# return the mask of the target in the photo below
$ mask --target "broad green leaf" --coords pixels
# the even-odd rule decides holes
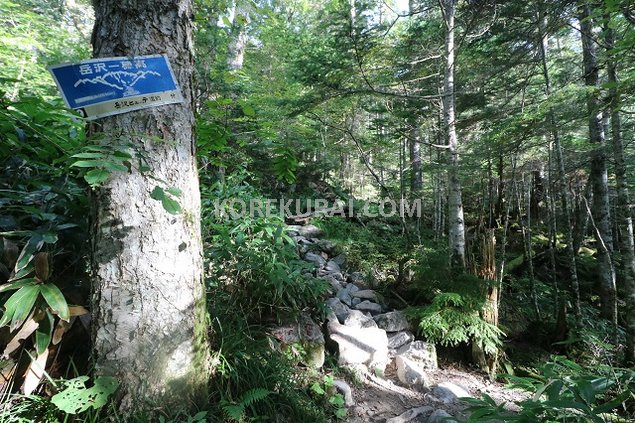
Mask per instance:
[[[20,270],[25,268],[29,262],[33,259],[34,253],[38,251],[43,245],[44,241],[41,235],[35,232],[24,247],[18,258],[15,269],[16,269],[16,273]],[[15,275],[13,279],[16,279]]]
[[[169,193],[177,197],[180,197],[182,193],[182,189],[181,191],[180,189],[175,187],[172,187],[165,190]]]
[[[55,285],[51,283],[39,285],[42,295],[54,313],[58,315],[61,319],[65,321],[69,321],[70,314],[67,302],[59,288]]]
[[[36,344],[35,342],[36,350],[38,355],[42,354],[48,347],[50,343],[52,336],[52,332],[54,324],[54,317],[47,311],[43,319],[39,322],[39,326],[36,331],[35,338],[36,336]]]
[[[150,197],[155,200],[163,200],[164,196],[165,198],[165,193],[163,189],[161,187],[157,186],[155,186],[155,187],[151,193],[150,192]]]
[[[33,285],[36,283],[35,279],[31,278],[27,279],[25,279],[19,280],[15,282],[5,284],[0,286],[0,293],[12,290],[19,289],[25,286]]]
[[[242,106],[242,110],[245,116],[247,116],[251,117],[255,116],[255,109],[251,106],[247,104],[243,104]]]
[[[66,388],[56,394],[51,398],[51,402],[60,410],[70,414],[76,414],[88,410],[89,408],[98,409],[104,406],[107,402],[109,397],[117,390],[119,383],[116,378],[107,376],[100,376],[96,378],[92,387],[87,388],[85,383],[89,378],[85,375],[80,377],[66,381]]]
[[[109,171],[102,169],[93,169],[89,171],[84,175],[85,181],[91,186],[98,186],[102,183],[106,181],[110,175]]]
[[[179,214],[181,211],[181,207],[179,203],[175,200],[166,196],[162,199],[162,204],[165,210],[169,213],[175,215]]]
[[[91,168],[99,168],[104,167],[107,162],[104,160],[79,160],[70,165],[72,166],[70,167]]]
[[[79,153],[72,156],[71,155],[72,158],[85,159],[102,159],[107,157],[105,154],[96,152],[85,152],[83,153]]]
[[[12,313],[11,322],[9,329],[12,331],[19,327],[26,319],[31,311],[39,294],[39,285],[29,285],[21,288],[10,297],[5,304],[5,313]],[[6,324],[4,316],[1,322],[0,320],[0,326],[4,326]]]

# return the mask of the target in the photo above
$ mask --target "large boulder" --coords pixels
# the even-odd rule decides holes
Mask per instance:
[[[409,329],[410,325],[407,319],[403,313],[399,311],[390,312],[374,316],[374,318],[377,323],[378,327],[383,328],[387,332],[397,332]]]
[[[430,384],[428,376],[420,364],[402,356],[397,356],[395,359],[398,377],[401,382],[407,385],[419,385],[427,388]]]
[[[322,230],[317,227],[313,225],[305,225],[307,226],[303,226],[299,227],[299,235],[300,235],[307,238],[314,238],[318,237],[322,235]]]
[[[358,310],[350,310],[348,315],[345,320],[344,325],[351,327],[358,328],[377,328],[377,325],[373,319],[362,312]]]
[[[414,341],[399,348],[396,353],[397,357],[401,356],[419,364],[422,369],[427,370],[434,370],[438,368],[436,349],[434,345],[423,341]]]
[[[385,423],[404,423],[419,422],[421,416],[430,413],[434,409],[429,406],[421,406],[408,410],[400,415],[399,416],[387,419]]]
[[[360,290],[354,293],[354,297],[361,298],[359,299],[366,300],[377,301],[377,295],[375,291],[370,289],[366,289],[364,290]]]
[[[320,327],[309,315],[302,313],[297,319],[271,329],[270,333],[278,340],[283,351],[294,350],[299,352],[300,360],[308,366],[316,368],[321,368],[324,363],[325,355],[325,340]]]
[[[382,309],[381,305],[378,304],[367,300],[365,300],[355,306],[357,310],[370,312],[372,314],[376,314],[381,313]]]
[[[363,364],[369,367],[383,370],[388,361],[388,343],[386,332],[377,328],[358,328],[342,325],[335,321],[331,320],[327,326],[330,339],[337,345],[338,355],[338,363],[341,365],[352,365]]]
[[[453,402],[460,398],[471,397],[471,396],[466,390],[459,386],[451,382],[443,382],[432,388],[432,395],[444,403],[448,404]]]
[[[315,253],[309,252],[307,252],[304,257],[305,260],[314,264],[318,267],[322,267],[326,264],[326,260],[321,256]]]
[[[427,423],[457,423],[457,421],[453,419],[451,415],[444,410],[440,409],[438,409],[433,412],[428,418]]]

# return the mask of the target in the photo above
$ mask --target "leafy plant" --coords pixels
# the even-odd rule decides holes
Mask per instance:
[[[467,410],[471,412],[468,422],[483,422],[495,420],[527,423],[539,421],[550,422],[591,422],[596,423],[630,421],[619,416],[617,410],[623,414],[633,407],[635,400],[633,392],[635,385],[635,371],[628,369],[612,368],[608,366],[599,367],[592,370],[587,369],[572,361],[563,357],[555,356],[540,369],[540,374],[530,377],[504,376],[511,381],[510,387],[523,389],[533,395],[528,399],[515,402],[521,409],[517,414],[505,410],[504,404],[499,405],[490,397],[486,395],[479,399],[464,399],[472,405]]]
[[[333,376],[329,375],[324,375],[322,381],[316,381],[311,386],[311,391],[319,397],[326,398],[329,405],[332,409],[334,416],[338,419],[345,419],[347,415],[347,410],[345,406],[345,401],[343,395],[340,393],[336,392]]]
[[[104,376],[97,377],[91,387],[87,387],[85,383],[89,380],[89,376],[81,376],[73,379],[60,382],[65,388],[52,396],[51,402],[60,410],[69,414],[77,414],[88,410],[91,408],[98,409],[106,405],[109,398],[117,389],[119,384],[116,378]]]
[[[237,402],[222,401],[221,406],[227,417],[233,421],[239,422],[250,421],[245,419],[245,410],[253,404],[266,398],[271,392],[266,389],[260,388],[254,388],[245,392]]]

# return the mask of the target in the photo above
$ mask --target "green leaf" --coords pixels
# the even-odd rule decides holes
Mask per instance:
[[[106,181],[110,175],[109,171],[102,169],[94,169],[87,172],[84,176],[85,181],[92,187],[98,186],[102,183]]]
[[[107,402],[109,397],[117,390],[119,383],[116,378],[107,376],[101,376],[96,378],[93,386],[87,389],[85,382],[89,380],[88,376],[81,376],[66,382],[66,388],[56,394],[51,398],[51,402],[60,410],[70,414],[76,414],[88,410],[89,408],[98,409],[104,406]]]
[[[182,189],[181,191],[180,189],[175,187],[172,187],[165,190],[169,193],[177,197],[180,197],[182,193]]]
[[[70,314],[67,302],[59,288],[55,285],[51,283],[39,285],[42,295],[54,313],[58,315],[61,319],[65,321],[69,321]]]
[[[247,116],[251,117],[255,116],[256,113],[254,108],[251,106],[247,104],[243,104],[241,107],[244,115]]]
[[[40,322],[35,334],[36,340],[36,351],[38,355],[42,354],[48,347],[50,343],[52,335],[54,320],[53,316],[47,311],[44,318]]]
[[[175,200],[166,196],[164,196],[162,200],[162,204],[164,209],[169,213],[173,215],[178,215],[181,211],[181,207],[179,203]]]
[[[96,152],[85,152],[83,153],[79,153],[72,156],[71,155],[72,158],[85,159],[100,159],[108,157],[105,154]]]
[[[41,235],[35,232],[24,247],[17,261],[15,269],[16,273],[20,270],[24,269],[33,258],[35,253],[41,248],[44,242]],[[13,279],[17,279],[15,275]]]
[[[231,22],[227,16],[223,16],[222,19],[223,22],[225,26],[230,27],[232,26]]]
[[[152,199],[160,201],[165,197],[165,193],[163,189],[161,187],[157,186],[155,186],[155,187],[151,193],[150,196]]]
[[[31,278],[27,279],[25,279],[19,280],[15,282],[6,284],[0,286],[0,293],[12,290],[19,289],[25,286],[33,285],[36,283],[35,279]]]
[[[0,327],[6,325],[10,319],[11,321],[9,328],[12,331],[19,327],[26,319],[30,313],[38,296],[39,290],[39,285],[29,285],[21,288],[10,297],[5,304],[5,314],[0,322]]]

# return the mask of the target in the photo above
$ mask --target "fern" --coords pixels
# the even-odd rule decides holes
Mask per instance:
[[[271,393],[269,390],[262,388],[254,388],[245,392],[237,403],[231,403],[224,400],[221,405],[224,412],[230,421],[242,422],[245,421],[245,412],[246,408],[259,401],[263,400]]]

